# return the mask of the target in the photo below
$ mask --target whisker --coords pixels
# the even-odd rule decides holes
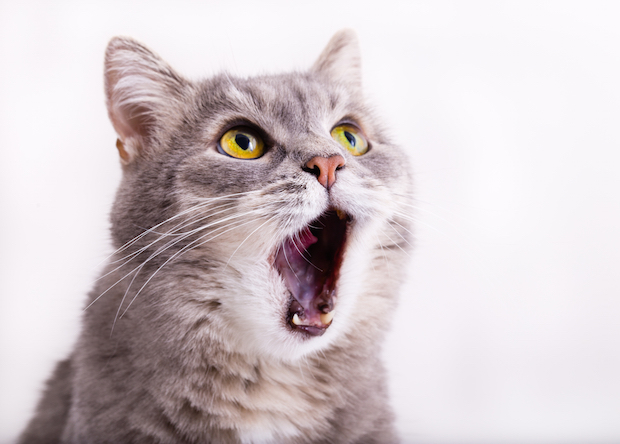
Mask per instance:
[[[122,281],[135,272],[136,274],[149,262],[155,257],[159,255],[169,248],[182,241],[193,234],[200,231],[228,220],[246,216],[255,212],[257,210],[252,210],[245,213],[231,216],[216,221],[198,228],[188,233],[183,235],[179,238],[171,241],[161,247],[149,256],[146,260],[123,276],[99,295],[89,304],[84,309],[84,311],[89,308],[105,294]],[[234,221],[222,227],[219,227],[200,237],[199,240],[220,229],[225,228],[235,223]],[[125,263],[107,273],[99,279],[108,275],[121,268],[131,261],[126,261]],[[165,264],[169,262],[170,261],[166,261]]]
[[[120,247],[101,261],[102,264],[113,256],[123,251],[137,241],[148,234],[152,230],[157,228],[188,213],[201,209],[213,202],[223,200],[238,200],[239,197],[259,193],[263,190],[251,190],[251,191],[236,193],[232,193],[227,195],[210,198],[201,198],[199,203],[188,208],[161,222],[140,234]]]
[[[124,244],[108,256],[101,262],[103,262],[109,259],[115,255],[123,251],[132,245],[143,237],[149,234],[152,230],[157,228],[173,220],[182,216],[187,213],[200,209],[207,204],[199,204],[185,210],[180,213],[175,214],[175,215],[148,229]]]
[[[130,289],[141,270],[141,267],[134,275],[125,292],[122,298],[117,311],[114,318],[110,333],[110,337],[112,336],[114,329],[116,323],[119,317],[119,314],[123,305],[124,301],[125,301]]]
[[[236,228],[246,225],[255,221],[254,219],[242,223],[226,230],[198,244],[191,246],[202,239],[207,236],[214,232],[210,232],[204,235],[193,241],[174,254],[169,258],[151,275],[134,296],[126,308],[121,315],[120,318],[125,314],[137,297],[142,291],[146,286],[155,276],[161,269],[171,261],[176,258],[180,255],[186,252],[205,244],[210,241]],[[223,228],[224,227],[220,227],[215,230]],[[227,225],[232,225],[234,222],[230,224]]]
[[[417,225],[422,225],[443,235],[446,236],[447,234],[441,230],[433,226],[426,223],[420,219],[397,211],[394,213],[405,219],[409,220],[413,222]]]
[[[273,215],[262,224],[251,232],[238,246],[233,252],[226,263],[224,269],[226,269],[231,260],[234,255],[245,242],[257,231],[265,225],[272,220],[277,217],[277,215]]]
[[[291,265],[286,252],[286,248],[283,248],[282,250],[284,254],[285,259],[289,267],[294,274],[298,282],[301,282],[296,272]],[[285,227],[289,226],[291,222],[292,216],[290,216],[287,219],[286,223],[285,221]]]
[[[230,209],[230,208],[234,208],[235,204],[234,202],[229,202],[218,206],[214,208],[209,208],[210,213],[195,215],[188,219],[184,220],[167,231],[165,232],[158,232],[152,231],[153,233],[158,234],[165,236],[174,236],[179,235],[184,233],[178,231],[201,221],[222,213]],[[215,210],[221,210],[219,211],[212,212]]]
[[[399,243],[395,242],[384,230],[380,230],[392,243],[392,244],[396,246],[404,253],[408,256],[410,256],[410,254],[401,247]]]
[[[314,264],[307,258],[305,257],[304,253],[301,252],[295,242],[293,242],[294,245],[296,249],[304,260],[307,262],[316,269],[321,272],[324,272]],[[305,252],[309,251],[306,248]],[[297,234],[296,235],[297,237]]]
[[[400,227],[404,230],[413,235],[409,230],[394,220],[391,220],[391,222],[389,225],[403,240],[405,242],[409,245],[412,245],[397,229],[392,226],[392,224],[398,225]]]
[[[105,290],[90,303],[82,310],[85,311],[89,308],[96,302],[104,295],[122,281],[129,276],[136,270],[134,269],[119,279]]]
[[[389,262],[381,241],[377,234],[374,234],[375,238],[377,241],[381,250],[381,251],[384,261],[388,275],[389,277],[390,271]]]
[[[126,265],[131,262],[131,260],[138,256],[142,253],[147,250],[152,246],[163,239],[168,236],[172,236],[169,231],[166,235],[161,235],[156,239],[150,243],[132,253],[114,261],[109,262],[112,264],[124,261],[123,263],[110,271],[97,278],[95,281],[101,280],[102,279],[113,273]],[[177,224],[176,228],[183,223]],[[174,226],[171,230],[175,228]],[[184,236],[181,240],[185,238]]]
[[[293,272],[298,282],[301,282],[298,276],[297,275],[296,271],[294,269],[291,265],[287,256],[286,252],[286,248],[284,248],[283,251],[285,259],[289,267]]]

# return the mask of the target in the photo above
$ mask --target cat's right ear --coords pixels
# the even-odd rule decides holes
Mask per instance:
[[[115,37],[108,44],[105,55],[105,90],[107,107],[110,119],[119,137],[117,147],[123,163],[128,164],[137,157],[147,153],[159,126],[171,118],[174,110],[178,110],[181,94],[188,83],[177,74],[158,56],[144,46],[130,38],[122,37]]]
[[[357,94],[361,94],[362,85],[361,72],[361,57],[359,45],[356,33],[350,29],[343,29],[336,33],[331,39],[321,54],[312,67],[312,71],[326,76],[331,80],[340,84],[348,88],[350,92]]]

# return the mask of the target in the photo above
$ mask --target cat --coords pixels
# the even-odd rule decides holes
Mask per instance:
[[[409,209],[412,179],[405,152],[395,145],[363,98],[359,46],[354,31],[344,30],[335,34],[309,71],[245,78],[222,74],[200,81],[187,81],[150,50],[130,38],[116,37],[110,41],[105,54],[105,90],[109,117],[118,136],[117,144],[123,175],[111,213],[111,232],[115,251],[90,294],[83,315],[81,334],[69,358],[57,365],[33,417],[20,438],[19,443],[238,443],[398,443],[380,351],[406,267],[411,240]]]

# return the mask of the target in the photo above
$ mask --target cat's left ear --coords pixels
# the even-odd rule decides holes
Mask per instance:
[[[182,78],[165,62],[146,47],[132,39],[124,37],[114,37],[107,46],[105,58],[105,84],[106,100],[110,119],[119,137],[117,147],[123,163],[128,164],[137,157],[148,155],[152,149],[159,129],[173,122],[181,106],[183,92],[187,86],[187,82]]]
[[[343,85],[356,94],[361,94],[362,87],[361,72],[361,57],[357,35],[352,29],[343,29],[335,34],[331,39],[313,66],[311,71],[327,76],[330,80]]]

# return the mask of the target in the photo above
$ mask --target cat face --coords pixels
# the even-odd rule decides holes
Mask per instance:
[[[205,333],[237,352],[284,360],[295,360],[310,353],[327,349],[355,332],[358,325],[382,325],[393,303],[379,296],[390,268],[400,268],[408,236],[406,213],[409,184],[407,162],[400,150],[393,146],[362,99],[357,43],[352,32],[337,33],[309,72],[241,79],[223,75],[199,82],[187,82],[144,46],[127,39],[113,39],[106,54],[106,88],[110,117],[119,136],[118,146],[125,173],[112,214],[114,240],[129,268],[128,278],[137,282],[127,301],[146,297],[164,307],[171,299],[188,320],[195,318],[197,311],[208,311]],[[165,283],[174,282],[173,290],[163,290]]]

